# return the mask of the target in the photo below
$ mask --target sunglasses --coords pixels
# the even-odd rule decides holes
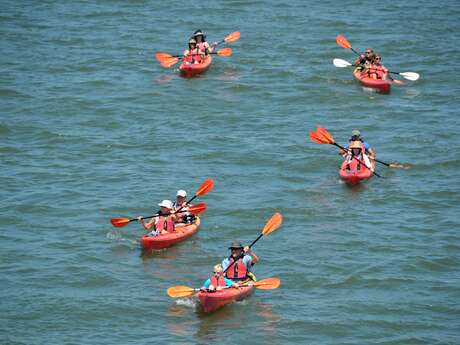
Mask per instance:
[[[366,50],[365,54],[371,54],[373,52],[367,51]]]

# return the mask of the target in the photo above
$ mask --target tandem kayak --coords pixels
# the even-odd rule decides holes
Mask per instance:
[[[341,179],[345,181],[348,185],[354,185],[362,181],[365,181],[373,176],[373,172],[363,164],[362,164],[355,159],[352,159],[350,163],[345,160],[341,165],[339,173]]]
[[[147,235],[142,236],[140,240],[141,247],[145,250],[158,250],[166,248],[175,245],[175,244],[183,241],[193,235],[199,230],[200,226],[200,220],[197,216],[194,223],[188,224],[176,224],[175,228],[175,232],[157,236],[151,237]]]
[[[203,60],[202,62],[198,63],[194,63],[192,62],[191,57],[188,57],[184,58],[182,63],[179,68],[181,75],[185,77],[192,77],[198,74],[205,72],[210,66],[212,62],[212,58],[211,55],[207,55]]]
[[[197,297],[204,312],[209,313],[213,312],[234,301],[238,301],[243,299],[247,297],[252,293],[255,288],[254,286],[245,286],[237,288],[229,288],[218,291],[208,292],[201,291],[197,293]]]
[[[375,79],[369,77],[365,75],[361,72],[359,68],[356,68],[353,73],[353,74],[355,78],[363,87],[370,88],[374,89],[382,93],[389,93],[392,84],[391,80]]]

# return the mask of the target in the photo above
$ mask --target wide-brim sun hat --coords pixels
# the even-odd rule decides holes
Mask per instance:
[[[162,202],[158,204],[158,206],[163,207],[170,209],[174,208],[173,207],[173,205],[172,201],[168,200],[163,200]]]
[[[230,244],[232,245],[227,248],[232,249],[240,249],[244,248],[242,244],[241,243],[241,242],[235,240]]]

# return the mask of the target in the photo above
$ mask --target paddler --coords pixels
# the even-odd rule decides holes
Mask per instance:
[[[353,131],[352,129],[350,140],[349,138],[349,143],[351,143],[355,141],[360,141],[363,145],[365,150],[365,154],[372,160],[375,160],[375,152],[366,141],[365,142],[363,138],[361,135],[360,131],[356,129],[354,129]],[[345,157],[348,153],[347,151],[344,151],[340,149],[340,154]],[[348,145],[344,147],[348,150],[349,145]]]
[[[365,53],[360,55],[355,61],[354,64],[356,67],[360,67],[361,70],[368,68],[372,63],[375,57],[375,55],[374,51],[370,48],[366,48],[365,51]]]
[[[211,277],[207,279],[201,288],[202,291],[218,291],[227,288],[234,287],[238,287],[239,285],[231,280],[225,277],[223,273],[223,268],[221,264],[218,264],[213,267],[213,273]]]
[[[175,224],[177,217],[174,213],[173,207],[173,203],[169,200],[164,200],[157,205],[161,207],[160,208],[159,215],[153,218],[146,223],[141,215],[136,219],[141,223],[145,230],[149,230],[153,227],[155,228],[147,236],[157,236],[161,234],[166,234],[171,233],[175,231]]]
[[[357,140],[350,143],[347,154],[346,155],[346,159],[348,164],[348,168],[354,157],[358,159],[358,171],[362,161],[366,166],[369,169],[373,172],[374,171],[374,167],[371,163],[369,159],[369,158],[365,152],[365,148],[363,142]]]
[[[243,247],[240,241],[233,241],[229,248],[231,251],[231,255],[227,258],[223,260],[222,265],[225,272],[225,276],[230,279],[237,282],[246,280],[250,279],[256,281],[254,274],[250,271],[252,271],[252,266],[258,262],[259,260],[255,253],[250,250],[249,246]],[[227,269],[231,264],[231,266],[227,271]],[[236,261],[233,265],[232,263],[236,260]]]
[[[386,80],[388,76],[388,69],[384,66],[381,63],[381,56],[377,54],[376,54],[372,63],[370,67],[369,68],[369,73],[371,78],[375,79],[379,79]]]
[[[183,54],[185,60],[190,63],[197,64],[201,62],[202,58],[202,54],[200,50],[197,46],[197,41],[193,38],[191,38],[188,43],[188,50],[185,50]]]
[[[185,190],[178,190],[176,194],[176,199],[174,203],[173,204],[173,210],[175,213],[177,217],[177,222],[186,223],[192,223],[195,218],[193,214],[189,212],[188,211],[189,207],[193,205],[187,204],[186,200],[187,194]]]
[[[207,41],[206,43],[206,37],[202,30],[199,29],[194,32],[193,37],[195,39],[197,43],[197,47],[200,51],[201,53],[205,55],[209,55],[217,44],[215,41],[211,47]]]

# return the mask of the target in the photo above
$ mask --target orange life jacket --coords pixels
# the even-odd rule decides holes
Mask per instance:
[[[226,273],[226,277],[233,280],[242,280],[247,279],[248,270],[243,261],[243,258],[240,258],[236,263],[232,265],[228,271]],[[230,264],[232,264],[234,260],[232,256],[229,257]]]
[[[174,223],[171,216],[159,216],[157,221],[155,225],[155,229],[159,232],[161,233],[161,231],[165,230],[169,233],[175,232],[174,231],[174,227],[175,229]]]
[[[226,282],[225,284],[224,276],[222,275],[217,278],[216,277],[215,275],[212,275],[210,279],[210,284],[214,286],[215,288],[220,287],[226,287]]]

